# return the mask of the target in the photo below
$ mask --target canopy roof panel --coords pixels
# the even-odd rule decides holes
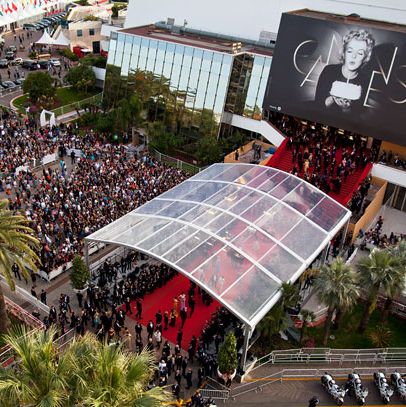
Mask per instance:
[[[215,164],[89,236],[87,240],[122,245],[141,251],[170,265],[198,284],[247,324],[254,327],[279,298],[281,283],[287,281],[294,282],[350,218],[351,212],[310,184],[292,175],[273,168],[247,164]]]

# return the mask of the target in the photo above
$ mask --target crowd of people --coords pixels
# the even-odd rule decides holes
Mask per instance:
[[[406,159],[402,158],[398,153],[393,153],[392,151],[386,152],[387,151],[382,151],[377,161],[381,164],[392,166],[397,167],[395,168],[406,170]]]
[[[305,123],[292,117],[276,113],[272,113],[270,120],[275,125],[288,137],[287,147],[292,153],[292,174],[301,177],[326,193],[333,191],[339,195],[343,183],[347,180],[348,176],[358,170],[362,169],[370,162],[372,153],[367,149],[365,140],[354,134],[343,135],[337,129],[310,122]]]
[[[379,216],[377,221],[375,225],[365,233],[361,229],[359,237],[362,241],[360,248],[363,249],[369,248],[373,248],[377,247],[382,249],[395,246],[402,240],[406,240],[406,234],[396,234],[392,232],[388,235],[382,232],[382,229],[384,221],[383,217]]]
[[[90,132],[79,138],[74,127],[53,128],[48,130],[31,128],[28,122],[24,126],[14,118],[3,118],[1,123],[0,154],[0,172],[6,173],[2,185],[9,195],[9,208],[13,210],[24,210],[42,245],[40,255],[43,270],[49,272],[69,262],[75,253],[81,253],[83,237],[108,224],[186,179],[186,174],[179,169],[168,167],[148,156],[130,157],[126,154],[125,146],[104,144],[97,135]],[[48,167],[36,174],[29,169],[22,170],[13,178],[16,168],[27,165],[34,159],[38,159],[58,149],[61,164],[56,168]],[[69,158],[65,155],[68,151],[73,170],[68,172],[65,160]],[[81,151],[81,156],[76,158],[77,150]]]

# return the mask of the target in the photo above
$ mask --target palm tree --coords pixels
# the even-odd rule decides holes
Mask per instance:
[[[359,327],[359,331],[363,333],[368,325],[369,320],[372,313],[375,309],[379,292],[382,288],[391,298],[396,292],[395,284],[399,284],[400,280],[401,270],[398,258],[392,254],[389,250],[381,249],[374,249],[368,257],[361,258],[356,266],[359,273],[361,286],[368,293],[364,311]]]
[[[36,273],[40,261],[34,250],[39,247],[39,241],[33,235],[33,230],[27,226],[28,221],[24,216],[12,213],[7,207],[8,203],[6,199],[0,202],[0,273],[6,280],[11,289],[15,291],[15,283],[12,274],[12,268],[13,264],[17,264],[24,278],[28,281],[29,275],[29,269]],[[3,292],[0,284],[0,334],[6,333],[10,325],[6,310]]]
[[[341,312],[346,311],[355,304],[359,296],[359,290],[357,286],[356,275],[351,266],[345,263],[345,261],[339,257],[329,266],[324,265],[321,269],[319,274],[316,278],[314,284],[314,288],[318,295],[320,301],[328,306],[327,315],[324,327],[323,345],[326,346],[330,332],[331,325],[334,313],[339,311]]]
[[[99,342],[94,335],[87,333],[82,337],[75,339],[60,355],[54,340],[56,331],[52,327],[48,332],[40,331],[28,334],[25,328],[16,328],[6,337],[6,341],[16,353],[18,369],[5,369],[0,372],[0,397],[5,407],[31,406],[68,407],[74,406],[89,407],[97,406],[126,407],[134,406],[157,407],[170,400],[168,394],[159,387],[147,391],[147,386],[154,373],[153,354],[143,350],[140,354],[128,353],[121,347],[110,346]]]
[[[315,321],[315,316],[314,312],[304,309],[302,309],[298,317],[302,320],[302,324],[300,334],[299,345],[302,345],[303,340],[305,331],[307,325]]]
[[[68,406],[69,393],[66,390],[70,369],[64,358],[58,358],[53,342],[56,331],[52,328],[48,332],[40,331],[35,331],[30,334],[22,327],[14,327],[9,334],[5,334],[5,341],[13,350],[19,362],[18,369],[5,369],[1,371],[0,378],[0,397],[3,402],[5,407],[23,406],[35,406],[46,405],[50,407],[63,406]]]
[[[372,343],[374,347],[379,348],[385,348],[389,346],[391,338],[392,338],[392,332],[387,326],[383,325],[378,325],[373,329],[368,332],[368,336]]]
[[[385,303],[383,309],[381,313],[381,323],[386,323],[388,318],[393,301],[400,295],[401,295],[405,288],[406,272],[406,241],[401,241],[397,246],[391,249],[388,249],[391,255],[395,257],[395,265],[397,272],[393,275],[394,279],[390,281],[384,292],[386,297]]]

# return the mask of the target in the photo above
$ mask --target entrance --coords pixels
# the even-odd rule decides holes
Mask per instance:
[[[100,52],[100,41],[94,41],[92,44],[93,50],[93,54],[99,54]]]

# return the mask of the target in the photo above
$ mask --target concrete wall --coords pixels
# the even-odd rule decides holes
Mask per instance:
[[[194,1],[192,8],[189,0],[130,0],[125,27],[131,27],[148,24],[167,19],[168,17],[175,18],[175,24],[182,25],[186,19],[188,28],[194,28],[232,35],[240,36],[257,40],[262,29],[277,34],[282,12],[306,8],[337,14],[348,15],[352,13],[356,13],[365,18],[402,24],[406,24],[406,0],[400,0],[266,0],[252,0],[248,2],[240,0],[207,0],[202,2]]]
[[[380,187],[380,188],[371,202],[366,209],[362,217],[357,221],[355,225],[352,225],[350,229],[353,233],[352,242],[354,242],[359,233],[360,229],[367,231],[371,223],[378,214],[381,209],[383,202],[387,185],[387,181],[377,178],[372,178],[372,184]]]
[[[101,31],[102,21],[78,21],[80,22],[70,23],[69,26],[69,39],[71,43],[71,49],[76,46],[79,46],[93,50],[93,42],[101,41],[105,39],[105,37],[101,35]],[[93,36],[89,36],[89,29],[94,29],[95,33]],[[78,30],[82,30],[82,36],[78,37],[77,33]]]

